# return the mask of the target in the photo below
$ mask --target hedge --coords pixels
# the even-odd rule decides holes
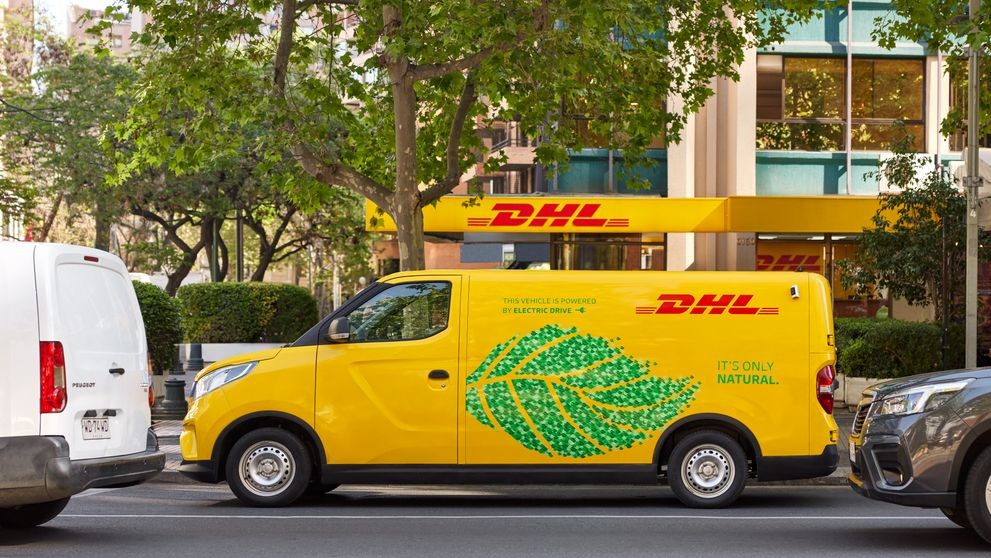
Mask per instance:
[[[164,373],[172,369],[177,359],[177,344],[182,342],[181,309],[179,302],[170,296],[162,289],[152,284],[136,281],[132,282],[138,300],[144,324],[149,354],[153,371],[157,373]]]
[[[246,283],[208,283],[185,285],[178,290],[177,297],[182,306],[182,324],[187,342],[206,343],[244,343],[257,342],[284,343],[293,341],[318,321],[318,311],[316,302],[306,289],[292,285],[250,282]]]
[[[962,336],[958,334],[959,326],[951,328],[949,339],[949,349],[947,363],[942,361],[942,332],[939,324],[924,322],[913,322],[890,319],[855,318],[836,320],[837,372],[856,377],[893,378],[959,367],[962,363],[963,347]]]

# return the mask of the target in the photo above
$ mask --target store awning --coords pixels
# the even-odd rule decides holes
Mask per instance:
[[[486,232],[582,233],[717,232],[838,233],[858,233],[870,225],[878,206],[877,197],[851,196],[738,196],[719,198],[667,198],[624,196],[486,196],[482,198],[448,195],[424,210],[424,228],[426,232],[443,233]],[[395,223],[368,201],[365,213],[367,231],[396,232]]]

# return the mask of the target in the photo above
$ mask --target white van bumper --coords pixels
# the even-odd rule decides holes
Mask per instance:
[[[31,436],[0,438],[0,507],[7,507],[58,500],[91,488],[136,484],[149,479],[161,472],[165,464],[165,454],[159,451],[156,435],[149,428],[147,449],[143,452],[121,456],[72,461],[69,457],[69,446],[63,437],[50,436]]]

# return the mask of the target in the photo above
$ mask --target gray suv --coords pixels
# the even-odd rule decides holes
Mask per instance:
[[[848,481],[855,491],[867,497],[903,505],[938,508],[953,522],[977,532],[984,539],[991,542],[991,368],[975,370],[960,370],[920,375],[884,382],[864,391],[853,425],[849,448],[852,471]]]

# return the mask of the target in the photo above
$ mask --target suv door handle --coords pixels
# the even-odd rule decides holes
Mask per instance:
[[[109,368],[109,373],[113,375],[122,375],[126,372],[124,368]]]
[[[449,379],[449,373],[445,370],[436,369],[438,370],[432,370],[428,375],[428,379],[435,380],[445,380]]]

